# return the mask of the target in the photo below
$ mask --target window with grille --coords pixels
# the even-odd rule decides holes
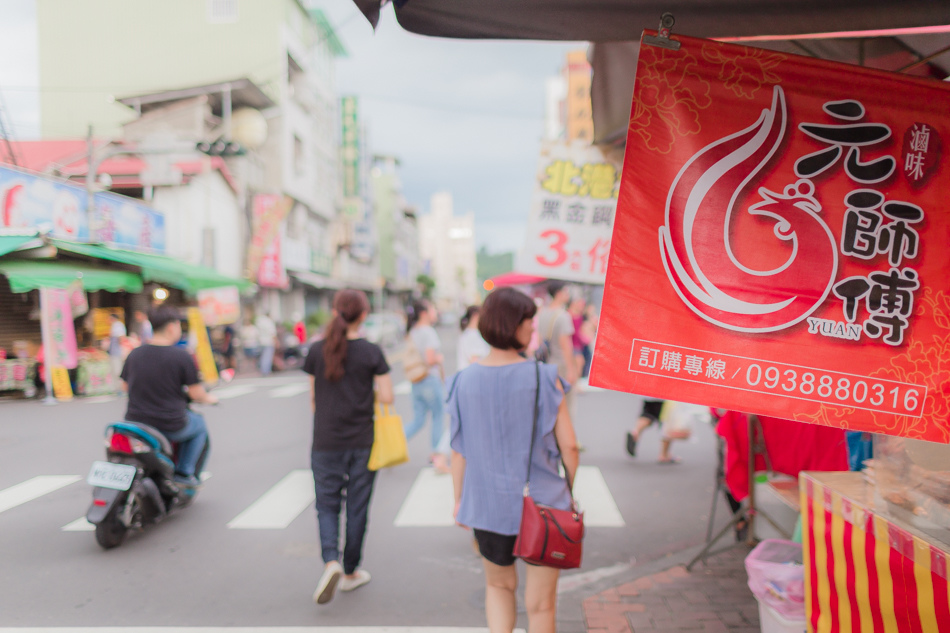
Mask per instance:
[[[238,22],[238,4],[239,0],[207,0],[208,14],[208,22],[216,24],[221,24]]]

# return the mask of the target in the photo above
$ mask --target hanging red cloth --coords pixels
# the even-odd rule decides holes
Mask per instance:
[[[848,471],[849,467],[845,431],[840,429],[763,416],[759,416],[772,471],[796,477],[802,470],[823,471]],[[747,414],[728,410],[719,420],[716,431],[726,441],[725,480],[731,494],[739,501],[748,496],[749,478],[748,466],[749,446]],[[764,456],[756,455],[755,471],[764,471],[767,467]]]

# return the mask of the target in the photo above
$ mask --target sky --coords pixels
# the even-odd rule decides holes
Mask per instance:
[[[545,80],[560,73],[567,51],[586,47],[586,42],[566,43],[450,40],[413,35],[399,27],[390,5],[384,10],[376,33],[350,0],[316,0],[310,3],[323,9],[349,54],[336,62],[338,94],[359,96],[360,116],[367,128],[372,153],[395,155],[401,160],[401,176],[408,201],[427,214],[431,194],[445,190],[453,194],[456,214],[471,212],[475,215],[477,245],[494,252],[517,251],[523,242],[543,126]],[[3,0],[3,18],[0,25],[0,105],[16,139],[36,138],[39,133],[39,111],[34,0]]]

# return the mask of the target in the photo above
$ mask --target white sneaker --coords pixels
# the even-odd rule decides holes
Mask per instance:
[[[331,601],[333,597],[338,583],[343,575],[343,569],[341,564],[336,561],[330,561],[326,566],[317,588],[313,595],[313,601],[317,604],[325,604]]]
[[[356,570],[354,579],[344,576],[339,583],[339,590],[346,592],[351,591],[370,582],[371,576],[366,570]]]

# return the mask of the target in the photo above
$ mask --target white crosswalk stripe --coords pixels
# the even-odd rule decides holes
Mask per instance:
[[[213,394],[218,398],[224,400],[238,397],[250,394],[256,392],[256,387],[249,385],[235,385],[227,387],[213,390]]]
[[[433,468],[424,468],[418,475],[395,519],[394,525],[398,527],[428,527],[451,526],[455,525],[453,514],[454,510],[454,497],[453,484],[451,475],[437,473]]]
[[[293,383],[272,389],[268,393],[269,396],[273,398],[287,398],[296,396],[310,390],[309,382],[302,382],[298,383]]]
[[[291,471],[227,524],[227,528],[241,530],[284,530],[313,504],[315,498],[311,470],[300,469]],[[394,527],[450,527],[455,525],[453,516],[454,498],[451,476],[438,474],[431,468],[422,468],[417,476],[394,519]],[[585,514],[585,524],[589,527],[619,528],[625,526],[625,521],[599,468],[592,466],[580,466],[576,477],[574,494]],[[41,497],[80,480],[77,475],[58,475],[54,476],[39,476],[0,491],[0,513]],[[83,516],[60,527],[62,532],[85,532],[95,530]],[[206,480],[212,475],[204,473],[201,479]]]
[[[0,491],[0,513],[4,512],[67,486],[81,479],[79,475],[41,475]]]
[[[433,469],[427,468],[420,472],[395,518],[394,525],[398,527],[425,527],[454,526],[454,494],[451,476],[436,474]],[[623,527],[625,523],[599,468],[592,466],[580,466],[575,481],[574,494],[585,514],[585,527]]]
[[[293,470],[285,477],[250,506],[226,525],[231,529],[261,530],[266,529],[285,529],[308,507],[315,501],[315,494],[311,470]]]

